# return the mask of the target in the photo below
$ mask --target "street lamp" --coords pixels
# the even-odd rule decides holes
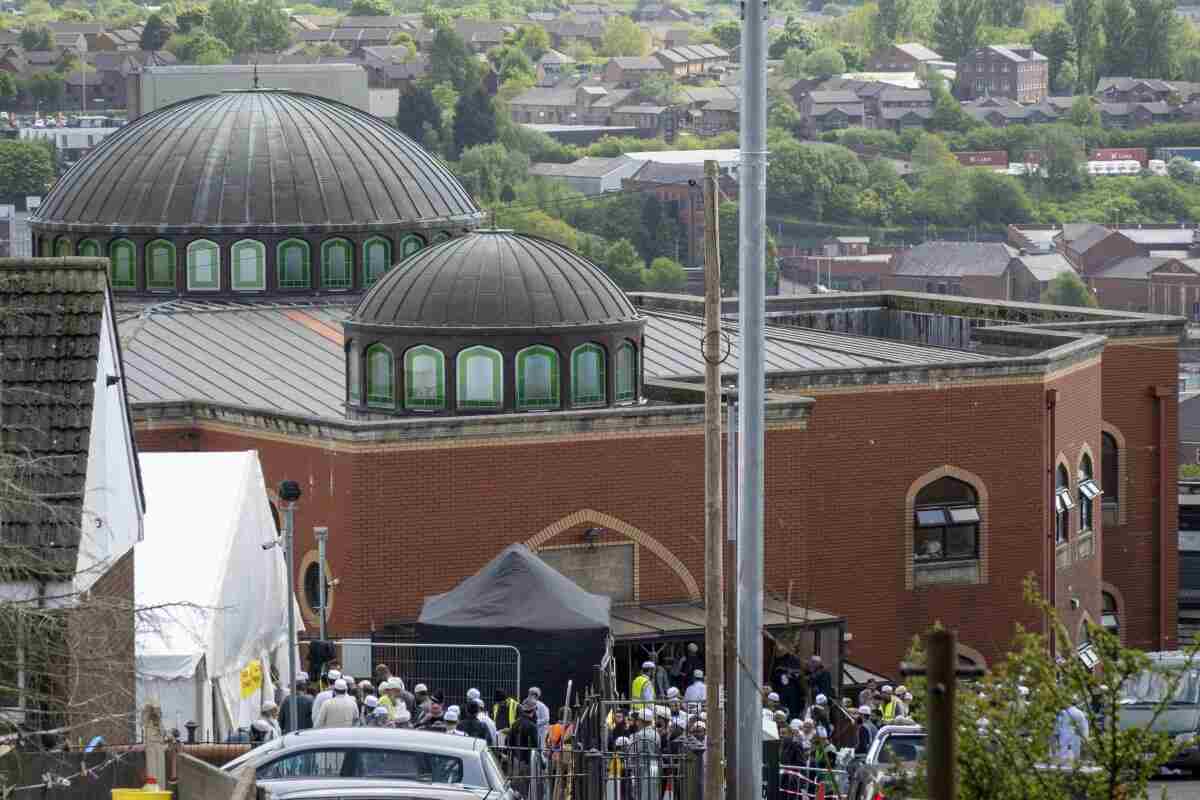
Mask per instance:
[[[281,538],[262,544],[264,551],[279,545],[284,549],[287,573],[287,593],[288,635],[287,642],[290,680],[288,701],[290,706],[289,720],[298,721],[296,677],[296,646],[294,584],[294,519],[295,503],[303,496],[299,482],[284,479],[279,485],[277,493],[282,503],[284,514],[284,524]]]

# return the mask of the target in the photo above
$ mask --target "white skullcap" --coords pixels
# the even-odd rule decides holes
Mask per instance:
[[[652,669],[655,667],[655,663],[651,660],[647,660],[642,663],[642,670],[648,669]]]
[[[270,725],[264,720],[261,719],[253,721],[252,728],[259,733],[268,733],[271,729]]]
[[[358,683],[359,688],[368,689],[372,688],[372,685],[370,681],[364,679]]]
[[[702,730],[706,730],[706,723],[702,720],[698,720],[694,722],[693,727]]]
[[[689,643],[687,646],[688,651],[693,653],[698,652],[698,646],[694,643]]]
[[[628,746],[630,742],[629,738],[623,736],[617,738],[614,743],[614,746],[620,748]]]
[[[894,690],[891,685],[884,685],[880,691],[884,694],[892,694]]]
[[[803,726],[802,720],[798,719],[792,719],[789,725],[790,729],[794,731],[801,731]]]
[[[895,690],[895,694],[901,695],[907,692],[907,687],[903,685],[899,685]]]
[[[654,717],[654,711],[650,708],[643,708],[640,712],[640,719],[643,721],[653,721]]]
[[[443,716],[443,719],[448,722],[457,722],[459,718],[459,711],[454,707],[449,708],[451,709],[446,710]]]
[[[777,721],[781,721],[786,722],[787,718],[786,712],[782,710],[774,711],[774,719]]]
[[[461,709],[458,704],[448,706],[447,711],[453,711],[456,713],[461,713]]]
[[[768,700],[773,702],[777,702],[780,700],[780,696],[776,692],[772,692],[768,694]]]
[[[397,722],[405,723],[411,721],[411,714],[406,705],[401,702],[399,708],[396,709],[395,718]]]
[[[913,700],[913,696],[911,692],[905,692],[903,696],[903,698],[906,702],[911,701]]]
[[[414,688],[414,693],[419,694],[428,692],[426,685],[422,683],[418,683]]]
[[[329,680],[334,681],[342,677],[340,671],[336,670],[328,670],[327,676]]]
[[[655,706],[654,711],[656,716],[666,718],[670,718],[670,710],[665,706]]]
[[[871,716],[871,708],[866,705],[860,705],[857,711],[859,715],[866,716]]]
[[[470,688],[467,693],[468,700],[478,700],[481,698],[481,694],[479,690],[475,688]]]
[[[535,686],[529,688],[528,695],[530,696],[540,698],[542,693],[539,687]]]
[[[370,708],[376,708],[379,704],[378,698],[374,695],[367,695],[363,701],[364,705]]]
[[[296,682],[309,682],[309,676],[307,672],[300,671],[296,675]]]
[[[278,705],[274,702],[269,700],[264,702],[262,706],[262,712],[266,713],[278,710]]]
[[[373,716],[381,718],[388,718],[388,711],[386,707],[381,706],[377,706],[372,713]]]
[[[818,694],[815,699],[815,703],[818,705],[824,705],[828,703],[828,698],[823,694]]]
[[[674,687],[670,687],[667,692],[667,699],[674,699],[679,697],[679,692],[678,688]]]
[[[347,684],[345,680],[340,678],[335,680],[333,685],[335,691],[339,691],[343,692],[347,691]]]

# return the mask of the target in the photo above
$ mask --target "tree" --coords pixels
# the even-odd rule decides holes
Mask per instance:
[[[720,273],[722,291],[736,293],[739,281],[740,245],[739,210],[738,205],[731,201],[721,202],[718,210],[720,231],[720,252],[721,256]],[[765,258],[766,286],[771,287],[776,285],[778,278],[778,267],[774,240],[768,232]]]
[[[841,54],[835,48],[822,48],[811,53],[805,60],[805,71],[814,78],[827,79],[833,76],[840,75],[846,71],[846,63]]]
[[[1025,0],[987,0],[986,9],[986,18],[989,24],[998,28],[1014,28],[1021,27],[1024,21],[1025,9],[1026,5]]]
[[[867,173],[858,157],[846,148],[834,145],[801,144],[792,139],[772,146],[772,162],[767,178],[768,196],[773,204],[799,212],[817,220],[825,219],[835,207],[835,191],[838,186],[854,191],[865,187]]]
[[[422,15],[422,22],[423,26],[426,30],[439,31],[450,27],[453,21],[448,11],[437,7],[431,3],[424,8]]]
[[[277,52],[287,49],[291,40],[289,17],[279,0],[252,0],[248,7],[246,29],[249,36],[249,46],[256,51]]]
[[[1069,61],[1062,64],[1059,70],[1055,80],[1051,85],[1051,91],[1057,95],[1069,95],[1075,92],[1079,80],[1077,68],[1073,62]]]
[[[610,57],[629,56],[645,56],[649,51],[649,35],[630,18],[625,16],[616,16],[609,20],[604,29],[601,41],[601,55]]]
[[[523,25],[514,32],[506,36],[504,40],[505,44],[515,46],[521,49],[532,63],[538,61],[550,48],[550,42],[549,35],[545,29],[538,25]]]
[[[1072,60],[1074,49],[1074,37],[1071,29],[1063,20],[1058,20],[1053,26],[1037,31],[1031,38],[1031,44],[1035,50],[1047,57],[1048,75],[1051,86],[1056,86],[1060,72],[1064,64]]]
[[[18,89],[16,81],[10,73],[4,71],[0,73],[0,107],[10,108],[16,98]]]
[[[448,83],[457,92],[461,94],[479,84],[480,76],[478,62],[461,36],[448,27],[437,29],[429,56],[429,81],[434,84]]]
[[[506,44],[491,49],[488,54],[488,58],[501,83],[526,80],[532,83],[535,76],[534,66],[523,49],[516,45]]]
[[[349,16],[359,17],[362,16],[391,16],[394,12],[394,6],[387,0],[353,0],[348,11]]]
[[[642,275],[645,270],[645,265],[633,243],[627,239],[621,238],[609,245],[604,252],[604,259],[601,265],[604,270],[617,285],[626,291],[636,291],[642,287]]]
[[[712,27],[711,32],[718,45],[724,49],[730,51],[740,45],[741,37],[741,26],[739,21],[733,20],[728,20],[719,22]]]
[[[976,168],[968,170],[971,192],[971,217],[978,221],[1001,225],[1028,222],[1032,219],[1033,206],[1021,182],[1012,176],[994,172],[990,169]]]
[[[1191,212],[1187,197],[1178,184],[1167,177],[1155,176],[1137,180],[1130,189],[1129,194],[1144,212],[1156,219],[1182,221],[1190,217]]]
[[[35,73],[20,83],[21,92],[31,98],[38,109],[44,112],[61,108],[65,94],[65,84],[61,75],[53,72]]]
[[[1061,273],[1052,280],[1041,296],[1040,301],[1045,304],[1080,307],[1096,307],[1098,303],[1094,295],[1074,271]]]
[[[681,89],[674,79],[666,75],[652,76],[642,79],[638,87],[638,94],[645,100],[653,104],[665,106],[677,103],[681,96]]]
[[[1176,54],[1170,44],[1174,30],[1178,23],[1174,0],[1132,0],[1133,20],[1132,52],[1137,56],[1134,74],[1139,77],[1168,79],[1172,77],[1172,61]]]
[[[957,158],[950,151],[943,138],[932,134],[922,133],[916,141],[911,151],[911,161],[913,169],[919,174],[926,172],[938,167],[954,165],[958,164]]]
[[[429,149],[431,144],[426,142],[424,124],[429,123],[434,130],[442,129],[441,108],[436,101],[430,88],[422,85],[408,88],[399,95],[396,127],[415,141]]]
[[[1081,94],[1073,101],[1070,111],[1069,117],[1071,124],[1077,127],[1098,127],[1101,122],[1099,112],[1091,98]]]
[[[1041,167],[1049,185],[1054,191],[1061,193],[1074,191],[1082,185],[1084,154],[1084,142],[1077,133],[1061,125],[1046,126],[1042,133],[1039,149],[1042,153]]]
[[[1115,76],[1133,76],[1138,56],[1134,49],[1134,16],[1129,0],[1104,0],[1103,9],[1102,25],[1104,36],[1104,47],[1102,55],[1104,75]]]
[[[145,24],[140,40],[140,48],[145,51],[157,51],[162,49],[172,33],[170,26],[157,14],[151,14]]]
[[[501,200],[505,188],[512,192],[512,186],[526,180],[531,159],[523,153],[509,150],[500,142],[471,146],[463,150],[455,171],[464,186],[473,191],[478,199],[485,203]]]
[[[930,127],[935,130],[955,132],[963,132],[975,126],[976,122],[962,107],[943,84],[940,88],[932,90],[931,94],[934,98],[934,109],[930,121]]]
[[[1076,54],[1075,64],[1078,74],[1078,87],[1085,93],[1090,93],[1094,87],[1100,51],[1101,19],[1099,0],[1067,0],[1065,8],[1065,19],[1072,31]]]
[[[23,49],[30,51],[50,51],[53,47],[53,38],[49,28],[42,26],[28,25],[21,30],[18,36],[18,42]]]
[[[783,30],[771,41],[768,52],[770,59],[781,59],[790,50],[797,49],[806,53],[816,49],[819,42],[819,37],[813,27],[803,20],[789,16],[786,20]]]
[[[680,291],[686,287],[687,281],[687,275],[682,265],[672,259],[664,257],[658,257],[652,261],[643,278],[643,284],[646,291],[669,292]]]
[[[231,50],[225,42],[202,29],[196,29],[185,35],[177,34],[171,37],[164,48],[175,54],[181,63],[204,65],[229,64],[232,54]]]
[[[241,0],[212,0],[209,10],[208,25],[209,30],[213,36],[222,41],[231,52],[243,52],[247,41],[246,31],[247,23],[247,16],[246,9]]]
[[[807,53],[798,49],[787,50],[784,56],[783,73],[786,76],[792,78],[803,78],[808,77],[807,61],[808,57]]]
[[[3,194],[11,196],[28,195],[44,195],[55,174],[54,164],[46,148],[35,142],[4,139],[0,141],[0,184]]]
[[[453,134],[455,153],[461,153],[467,148],[496,141],[497,137],[496,111],[491,97],[482,86],[476,86],[474,89],[461,95],[455,107]]]
[[[936,48],[943,57],[956,62],[978,45],[983,12],[983,0],[941,0],[938,13],[934,21],[933,35]]]
[[[911,13],[912,5],[911,0],[879,0],[875,26],[873,30],[873,45],[878,48],[895,43],[900,35],[911,28]]]
[[[1179,182],[1188,184],[1195,183],[1197,179],[1197,167],[1189,160],[1180,156],[1175,156],[1167,163],[1167,170],[1169,177]],[[2,89],[0,89],[0,94],[2,94]]]
[[[208,10],[206,6],[198,5],[190,5],[176,8],[176,28],[178,33],[186,35],[205,26],[207,20]]]

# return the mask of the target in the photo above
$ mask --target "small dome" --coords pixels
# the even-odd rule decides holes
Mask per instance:
[[[351,324],[430,328],[504,329],[567,326],[597,326],[639,322],[637,311],[621,289],[594,264],[566,247],[542,238],[493,230],[472,233],[420,251],[389,271],[362,299],[350,320]]]
[[[279,90],[255,90],[209,95],[183,101],[141,117],[107,139],[60,180],[45,199],[33,222],[61,231],[109,226],[124,230],[148,229],[157,236],[178,229],[235,230],[407,224],[436,221],[475,225],[481,214],[464,188],[441,162],[385,122],[342,103],[306,94]]]

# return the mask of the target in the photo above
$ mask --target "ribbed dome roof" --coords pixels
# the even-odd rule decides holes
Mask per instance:
[[[553,241],[506,231],[486,231],[472,233],[420,251],[384,275],[358,304],[350,323],[419,327],[520,328],[604,324],[638,321],[638,314],[626,295],[593,263]]]
[[[317,226],[477,219],[480,213],[467,192],[442,163],[396,129],[350,106],[316,96],[279,90],[256,90],[195,97],[144,116],[103,141],[87,158],[68,172],[46,197],[35,222],[90,226],[204,228]]]

